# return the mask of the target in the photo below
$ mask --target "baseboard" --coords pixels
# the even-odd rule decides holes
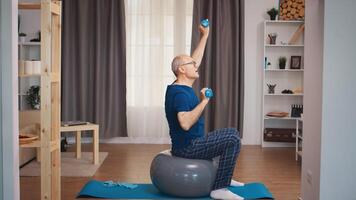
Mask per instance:
[[[100,139],[100,143],[120,144],[171,144],[171,139],[166,137],[166,138],[146,137],[114,137],[116,138],[104,139]],[[82,137],[82,143],[92,143],[92,138],[90,137]],[[74,136],[70,136],[66,138],[69,144],[74,144],[75,142],[75,138]],[[242,139],[242,145],[248,145],[255,146],[253,145],[261,146],[261,144],[245,144]],[[284,147],[286,146],[281,146]]]
[[[171,139],[169,138],[165,138],[147,137],[114,137],[116,138],[106,139],[100,139],[100,142],[104,143],[125,144],[125,143],[128,144],[171,144]]]
[[[104,139],[100,139],[100,143],[120,144],[171,144],[171,142],[170,138],[164,138],[146,137],[114,137],[116,138]],[[92,143],[92,137],[82,137],[81,142],[84,143]],[[68,144],[75,144],[75,137],[71,136],[69,137],[67,137]]]

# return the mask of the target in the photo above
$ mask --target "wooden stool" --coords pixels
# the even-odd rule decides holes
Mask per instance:
[[[81,125],[65,126],[61,126],[60,130],[61,134],[63,132],[76,132],[76,158],[79,159],[81,158],[81,131],[93,131],[93,162],[95,165],[99,163],[99,125],[95,124],[88,123],[88,124]]]

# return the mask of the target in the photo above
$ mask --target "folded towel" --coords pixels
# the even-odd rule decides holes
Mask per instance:
[[[134,189],[138,187],[138,185],[129,183],[121,182],[115,182],[111,180],[110,181],[106,181],[104,182],[104,186],[109,187],[114,187],[118,186],[120,187],[124,187],[128,189]]]

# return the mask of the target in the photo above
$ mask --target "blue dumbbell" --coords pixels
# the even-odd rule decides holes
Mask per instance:
[[[207,27],[209,26],[209,20],[208,19],[205,19],[201,20],[201,25],[206,28]]]
[[[205,96],[208,98],[212,98],[213,97],[213,93],[212,89],[208,88],[205,92]]]

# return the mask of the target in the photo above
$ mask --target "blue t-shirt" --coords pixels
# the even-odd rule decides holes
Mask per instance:
[[[172,149],[177,150],[185,147],[190,144],[191,140],[200,137],[204,136],[204,120],[202,116],[199,119],[188,131],[183,130],[180,125],[177,116],[178,112],[188,112],[192,110],[200,103],[194,91],[191,87],[183,85],[168,85],[167,87],[165,99],[165,107],[166,117],[169,125],[171,141],[172,141]]]

